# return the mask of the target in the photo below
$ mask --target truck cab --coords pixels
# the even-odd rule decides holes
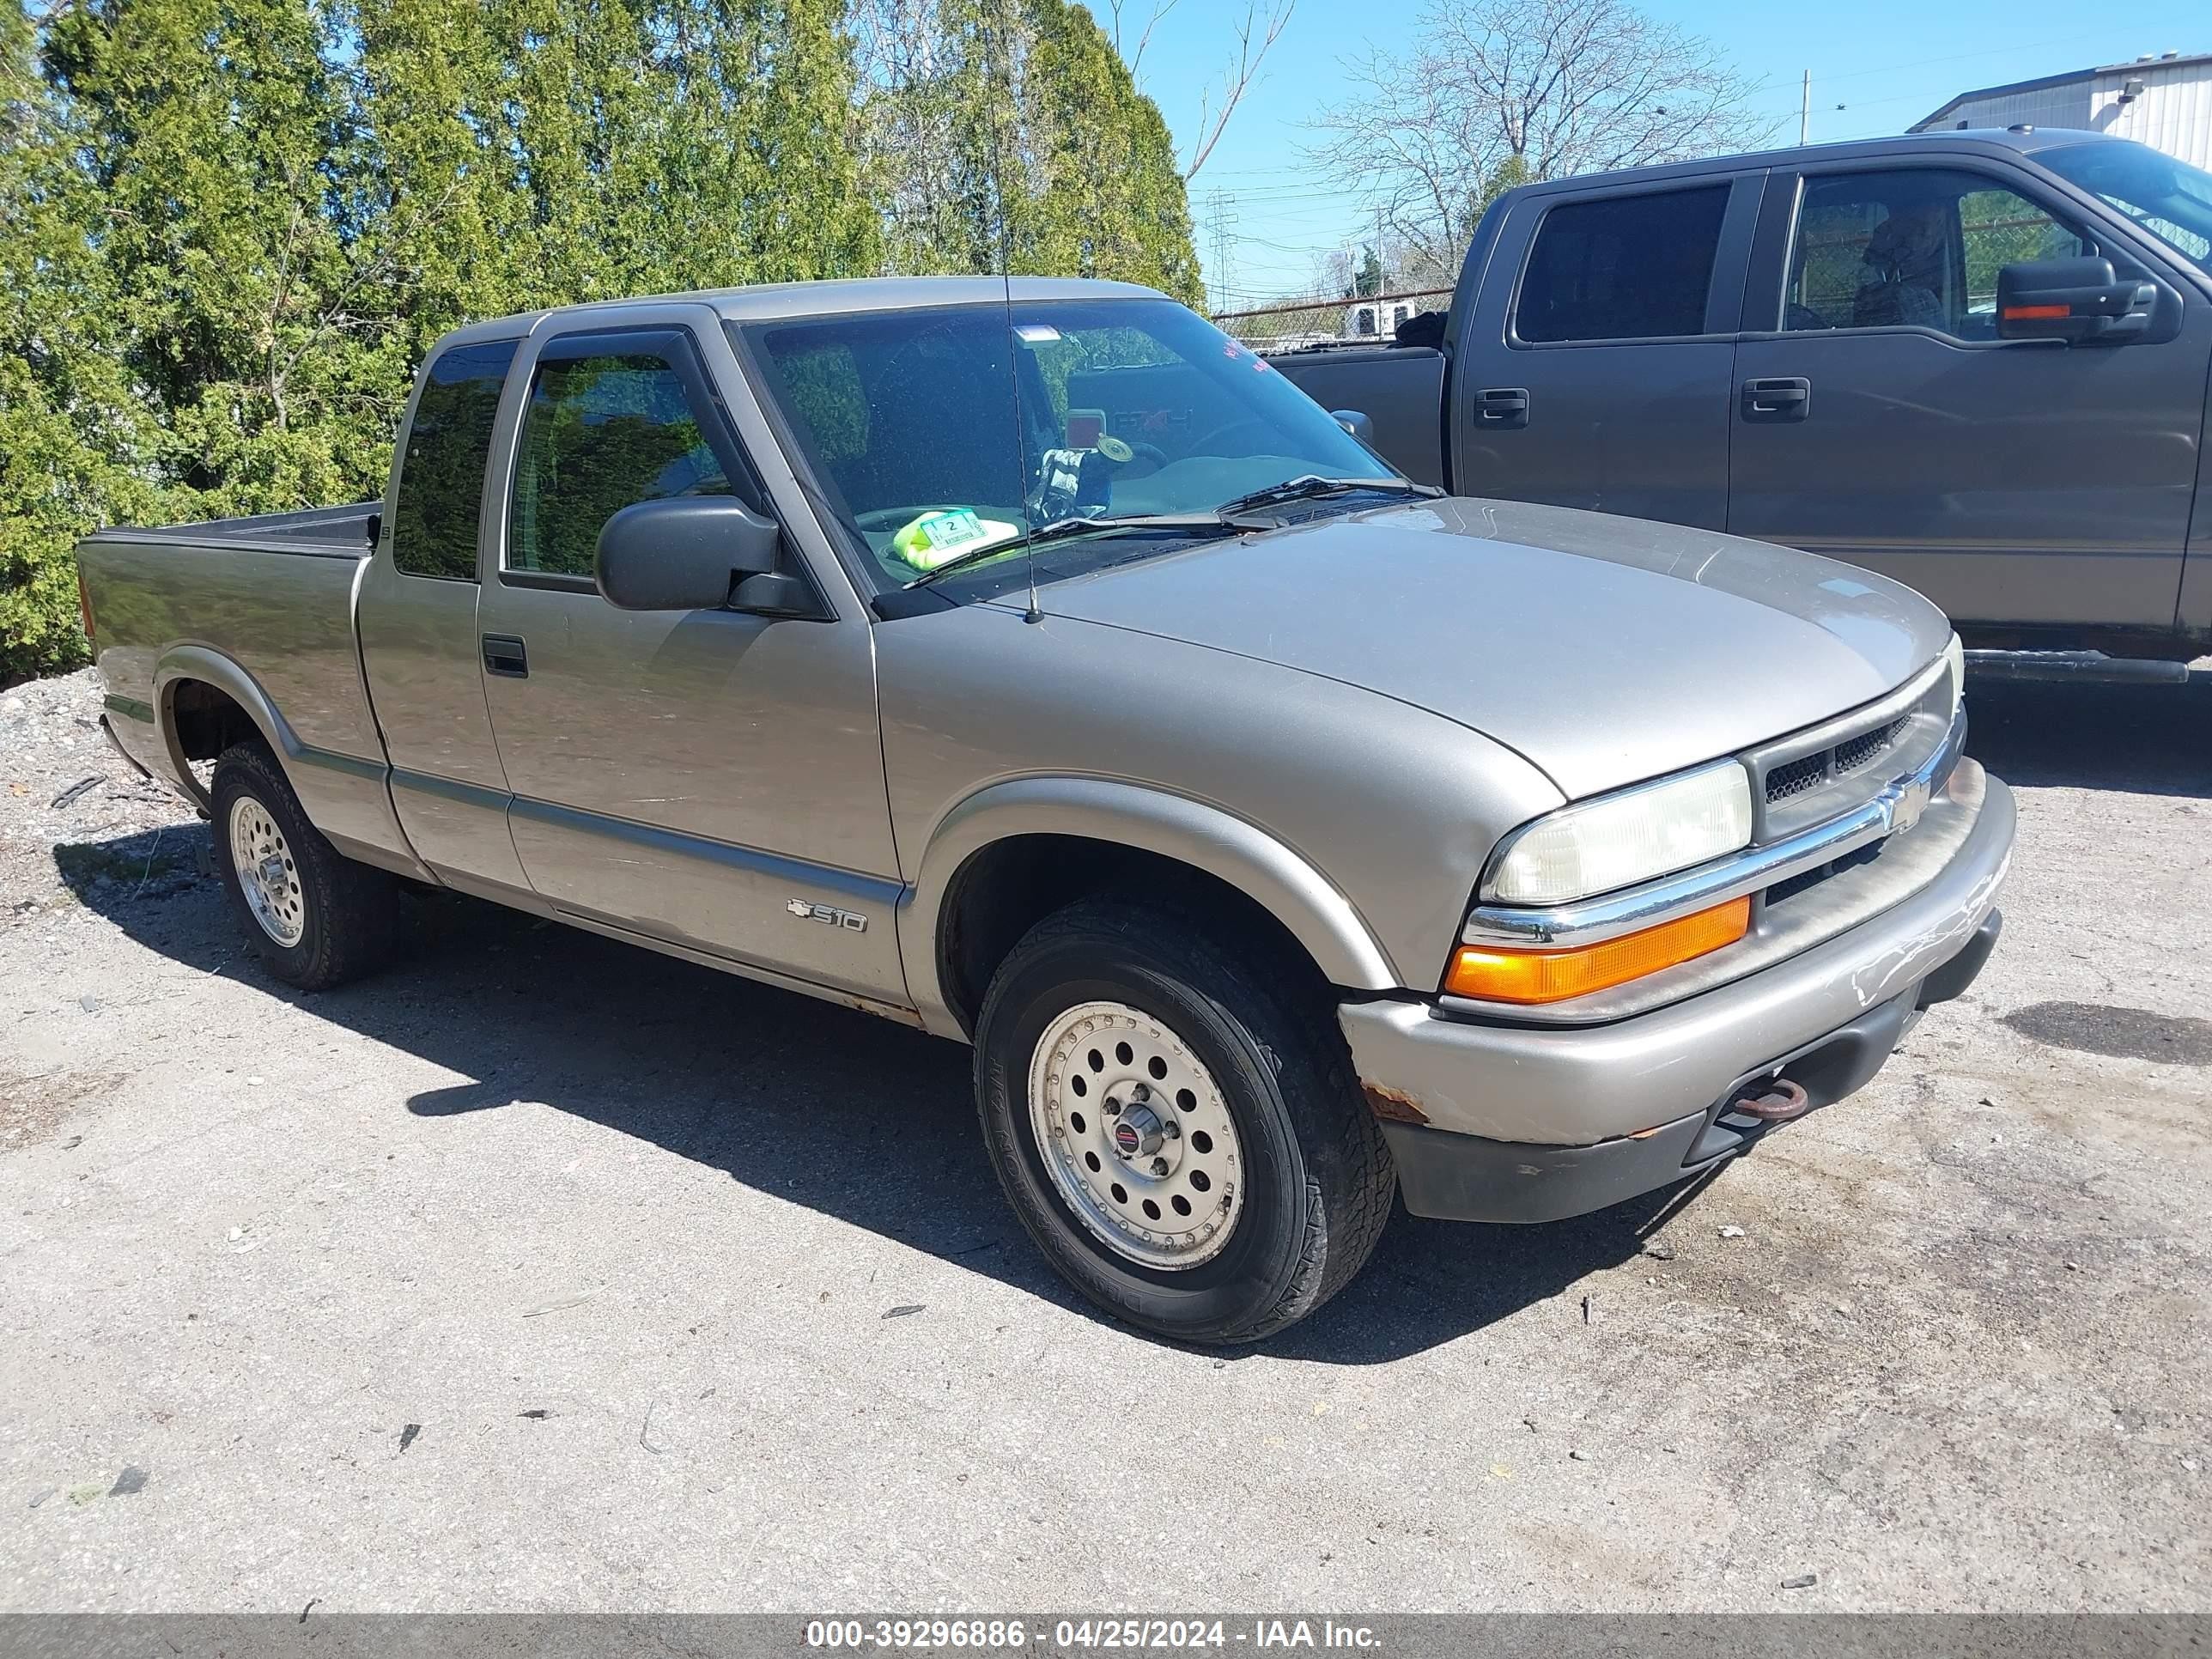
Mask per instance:
[[[1725,531],[1820,552],[1909,583],[1949,612],[1971,646],[2081,648],[2183,663],[2212,646],[2212,520],[2203,446],[2212,357],[2212,177],[2137,144],[2086,132],[2021,130],[1923,134],[1541,183],[1503,196],[1478,228],[1453,299],[1442,349],[1312,351],[1274,360],[1326,405],[1369,412],[1377,445],[1411,472],[1466,495],[1530,500]]]

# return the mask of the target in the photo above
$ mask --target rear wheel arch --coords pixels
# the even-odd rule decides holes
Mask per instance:
[[[177,778],[186,785],[198,806],[206,811],[210,799],[191,766],[192,762],[212,763],[237,742],[258,738],[289,775],[283,724],[251,677],[230,659],[201,647],[185,647],[167,654],[156,672],[155,707]]]

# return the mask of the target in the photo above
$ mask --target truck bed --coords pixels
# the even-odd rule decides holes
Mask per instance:
[[[381,510],[382,501],[374,500],[345,506],[321,507],[156,527],[126,526],[103,530],[87,538],[88,544],[118,541],[143,544],[252,549],[262,551],[357,558],[368,552],[368,520]]]
[[[380,502],[161,527],[105,529],[78,544],[78,556],[106,690],[106,717],[118,743],[136,762],[204,803],[187,761],[209,759],[207,733],[161,717],[164,707],[190,708],[208,687],[247,711],[318,824],[343,852],[383,862],[401,845],[385,786],[386,758],[362,678],[354,617],[357,578],[370,551],[366,523]],[[176,732],[185,752],[172,752],[168,732]]]
[[[1267,362],[1326,409],[1361,410],[1372,421],[1372,446],[1417,482],[1447,486],[1443,441],[1444,355],[1432,347],[1376,345],[1322,345],[1267,356]]]

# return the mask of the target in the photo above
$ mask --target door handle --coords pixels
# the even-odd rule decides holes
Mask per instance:
[[[1475,416],[1480,425],[1493,428],[1523,428],[1528,424],[1530,405],[1530,395],[1527,388],[1489,388],[1478,391],[1474,395]]]
[[[484,672],[496,676],[521,678],[529,677],[525,641],[520,637],[485,634],[481,640]]]
[[[1749,422],[1787,422],[1805,420],[1809,413],[1810,380],[1802,377],[1753,378],[1744,381],[1741,394],[1741,417]]]

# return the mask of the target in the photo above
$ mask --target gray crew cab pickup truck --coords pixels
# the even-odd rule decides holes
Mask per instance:
[[[1879,575],[1728,536],[1557,508],[1444,498],[1390,471],[1306,396],[1192,313],[1150,290],[1084,282],[922,279],[748,289],[561,309],[464,328],[428,359],[379,505],[88,538],[79,556],[111,731],[125,753],[202,806],[240,921],[276,975],[313,990],[366,970],[390,948],[398,880],[453,889],[972,1042],[982,1138],[1014,1209],[1058,1270],[1113,1313],[1176,1338],[1249,1340],[1300,1318],[1359,1268],[1391,1212],[1522,1222],[1567,1216],[1680,1181],[1866,1081],[1921,1009],[1960,992],[1990,952],[2015,820],[2008,791],[1966,757],[1958,642],[1935,606]]]
[[[1476,230],[1437,345],[1319,348],[1272,361],[1328,407],[1364,410],[1379,450],[1410,476],[1463,494],[1547,502],[1726,531],[1823,553],[1908,582],[1945,609],[1970,647],[2017,653],[2103,651],[2157,678],[2212,648],[2212,471],[2203,451],[2212,355],[2212,176],[2134,143],[2077,131],[2019,130],[1927,133],[1545,182],[1502,195]],[[1990,666],[2028,671],[2037,661],[2018,655]]]

